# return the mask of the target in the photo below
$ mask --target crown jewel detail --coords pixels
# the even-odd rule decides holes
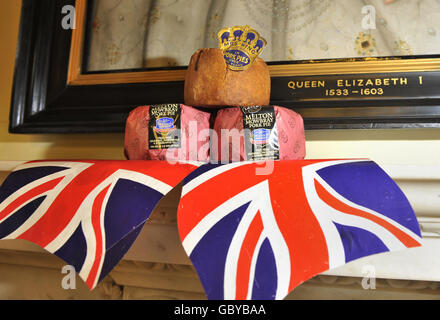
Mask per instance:
[[[251,28],[251,27],[247,25],[245,26],[236,26],[232,28],[225,28],[219,31],[218,36],[220,49],[223,51],[225,61],[229,69],[237,71],[238,70],[244,70],[251,66],[251,65],[262,51],[267,43],[265,39],[260,36],[258,32]]]

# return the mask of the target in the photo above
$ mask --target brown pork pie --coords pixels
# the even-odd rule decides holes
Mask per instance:
[[[248,69],[240,71],[234,71],[227,68],[222,51],[216,48],[207,48],[198,50],[192,55],[185,78],[184,97],[185,104],[192,106],[207,107],[240,106],[264,106],[269,104],[270,98],[270,77],[269,70],[265,62],[261,58],[257,58]]]

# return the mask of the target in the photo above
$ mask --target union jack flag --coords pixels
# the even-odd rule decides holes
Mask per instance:
[[[197,164],[183,163],[171,165],[164,161],[87,161],[39,161],[26,163],[20,166],[8,176],[0,189],[0,239],[24,239],[39,245],[72,265],[91,290],[110,272],[132,245],[159,200],[196,168]]]
[[[178,226],[183,246],[195,266],[209,299],[282,299],[297,286],[308,279],[329,269],[337,267],[355,259],[382,252],[421,246],[421,234],[415,215],[407,199],[392,179],[374,162],[366,160],[306,160],[302,161],[275,161],[273,173],[269,175],[256,175],[257,170],[262,164],[243,162],[224,165],[204,165],[192,172],[185,180],[178,212]]]

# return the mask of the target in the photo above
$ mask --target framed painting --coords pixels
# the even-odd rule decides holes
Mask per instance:
[[[306,129],[401,128],[440,127],[440,11],[440,2],[435,0],[419,2],[404,0],[371,0],[367,1],[321,0],[129,0],[23,0],[10,117],[10,133],[66,133],[123,132],[128,112],[139,105],[184,102],[183,90],[186,68],[192,53],[202,47],[218,47],[217,32],[225,26],[252,25],[269,43],[263,51],[262,56],[269,66],[271,77],[271,104],[292,108],[303,116]],[[74,9],[74,23],[65,25],[69,9]]]

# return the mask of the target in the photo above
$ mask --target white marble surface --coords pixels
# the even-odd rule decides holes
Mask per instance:
[[[411,248],[400,251],[392,252],[387,252],[370,256],[352,261],[340,267],[324,272],[323,275],[348,276],[361,277],[368,276],[373,269],[377,278],[390,279],[418,280],[421,281],[440,281],[440,237],[432,238],[424,237],[422,246],[417,248]]]

